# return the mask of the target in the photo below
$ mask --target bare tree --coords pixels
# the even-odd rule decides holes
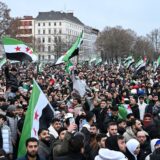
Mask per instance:
[[[102,51],[101,52],[102,58],[105,62],[108,59],[112,61],[114,60],[118,61],[118,57],[122,57],[123,55],[130,54],[128,53],[132,50],[134,41],[135,41],[135,35],[136,35],[134,31],[130,30],[126,30],[119,26],[111,28],[112,27],[107,27],[102,31],[97,39],[96,43],[98,50]]]
[[[147,34],[147,37],[151,42],[154,47],[154,52],[157,54],[160,50],[160,29],[155,29],[151,31],[150,34]]]
[[[20,34],[20,30],[19,27],[21,26],[21,22],[20,22],[19,18],[12,18],[9,26],[7,30],[6,29],[6,34],[13,38],[17,38],[17,34],[18,36]]]
[[[54,47],[55,59],[58,59],[61,55],[61,54],[66,52],[68,50],[68,46],[62,39],[57,37],[57,38],[54,39]]]
[[[152,57],[154,50],[154,48],[151,42],[145,37],[137,37],[134,45],[133,48],[132,52],[135,58],[139,58],[140,56],[144,56],[145,53],[148,58],[153,60],[153,57]]]
[[[3,35],[8,28],[10,24],[11,20],[9,12],[10,12],[10,8],[9,10],[7,6],[5,3],[1,2],[0,3],[0,37]]]

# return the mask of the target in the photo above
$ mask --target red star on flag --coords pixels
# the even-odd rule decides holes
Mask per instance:
[[[38,120],[39,115],[37,111],[36,111],[34,115],[34,119],[37,120]]]
[[[33,128],[33,130],[36,137],[37,133],[37,132],[35,128]]]
[[[29,52],[30,48],[28,46],[26,49],[26,52]]]
[[[16,51],[20,51],[20,47],[17,46],[15,49]]]

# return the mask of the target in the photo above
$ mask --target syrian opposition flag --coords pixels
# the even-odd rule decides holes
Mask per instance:
[[[157,69],[160,65],[160,55],[157,60]]]
[[[22,61],[27,60],[31,61],[35,60],[35,55],[31,52],[33,52],[32,49],[25,45],[23,42],[16,39],[11,38],[7,37],[3,37],[5,38],[2,38],[2,42],[4,46],[4,49],[6,54],[6,58],[11,60],[15,60]]]
[[[78,55],[80,47],[81,43],[82,45],[83,37],[82,39],[83,35],[83,33],[82,31],[79,37],[78,37],[76,41],[72,46],[66,53],[63,59],[63,61],[67,62],[68,60],[77,55]]]
[[[25,120],[24,123],[20,140],[18,150],[18,157],[24,156],[26,152],[25,143],[25,142],[28,138],[33,137],[38,138],[38,132],[39,128],[44,128],[44,125],[46,125],[46,123],[49,123],[44,117],[48,118],[51,114],[52,115],[51,118],[53,118],[54,112],[53,108],[50,106],[49,102],[44,94],[35,80],[34,80],[32,93],[30,99],[28,108],[25,116]],[[48,127],[47,125],[46,127]],[[42,118],[43,117],[43,120]],[[42,124],[43,123],[45,124]]]
[[[56,61],[55,65],[63,64],[64,63],[63,59],[65,55],[62,55],[62,56],[58,58],[57,63]]]
[[[72,62],[70,60],[66,63],[65,68],[66,73],[69,73],[70,74],[74,66]]]

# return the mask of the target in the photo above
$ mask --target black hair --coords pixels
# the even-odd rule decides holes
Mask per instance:
[[[38,140],[36,138],[32,137],[31,137],[27,139],[26,142],[26,148],[28,146],[29,142],[37,142],[37,144],[39,144]]]
[[[0,115],[0,119],[3,119],[5,122],[7,120],[5,115],[1,114]]]
[[[49,131],[48,130],[47,128],[40,128],[38,131],[38,136],[45,130]]]
[[[58,131],[58,135],[62,134],[60,133],[66,130],[68,129],[65,127],[61,127]]]
[[[94,113],[92,112],[88,112],[86,115],[86,121],[88,122],[94,117]]]
[[[72,153],[80,153],[82,148],[84,147],[84,142],[83,144],[84,138],[82,135],[75,135],[74,137],[73,135],[69,141],[69,151]]]
[[[134,116],[134,114],[133,113],[129,113],[127,116],[127,120],[128,119],[132,116]]]
[[[115,126],[116,125],[117,127],[117,123],[115,122],[109,122],[107,126],[108,129],[110,126]]]
[[[60,122],[60,119],[56,118],[53,118],[51,122],[51,124],[54,124],[56,122]]]
[[[101,133],[96,136],[96,140],[97,142],[101,141],[102,138],[107,137],[106,134],[102,133]]]

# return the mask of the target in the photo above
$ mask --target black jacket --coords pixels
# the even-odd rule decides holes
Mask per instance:
[[[140,160],[145,160],[146,156],[150,154],[151,152],[150,141],[146,141],[143,145],[140,145],[140,152],[138,158]]]
[[[54,160],[85,160],[82,154],[78,153],[71,153],[65,156],[55,157]]]
[[[18,90],[19,84],[18,80],[15,74],[14,76],[13,74],[9,72],[9,70],[8,65],[5,69],[6,82],[6,86],[7,88],[11,87],[11,91],[14,92],[16,92]]]
[[[137,104],[136,104],[132,106],[131,105],[131,109],[133,114],[136,119],[140,119],[140,115],[139,108]]]

